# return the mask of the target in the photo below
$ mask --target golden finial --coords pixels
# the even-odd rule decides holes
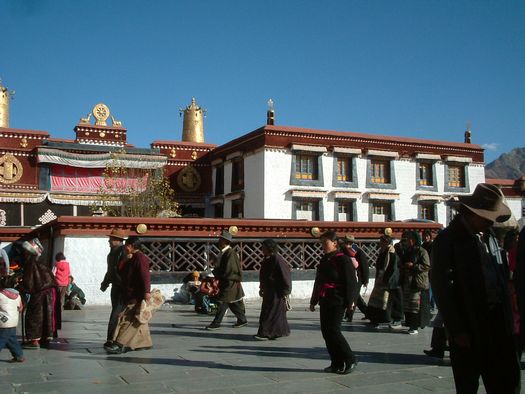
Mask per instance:
[[[182,141],[200,143],[204,143],[204,128],[203,119],[206,113],[206,109],[202,109],[196,102],[195,98],[193,97],[190,105],[184,109],[180,109],[180,113],[183,115],[183,126]]]

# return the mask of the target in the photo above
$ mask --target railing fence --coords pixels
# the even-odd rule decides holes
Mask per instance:
[[[217,256],[220,252],[215,239],[203,238],[147,238],[142,240],[144,253],[151,259],[153,272],[181,272],[202,271],[205,267],[210,265],[210,256]],[[280,253],[292,269],[310,270],[315,269],[323,254],[322,248],[319,240],[311,239],[292,239],[280,240],[274,238],[280,248]],[[244,238],[236,241],[233,245],[240,257],[243,270],[248,271],[259,271],[263,259],[262,248],[262,239],[250,239]],[[367,255],[371,265],[375,264],[379,251],[379,245],[377,240],[359,240],[357,243]]]

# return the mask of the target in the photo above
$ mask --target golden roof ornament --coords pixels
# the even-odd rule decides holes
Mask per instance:
[[[107,124],[107,119],[109,118],[110,114],[109,108],[104,104],[102,103],[98,103],[100,104],[96,104],[92,111],[93,115],[94,116],[96,120],[95,125],[99,125],[106,126]]]
[[[95,120],[95,125],[103,126],[107,126],[107,120],[111,117],[113,127],[122,127],[122,122],[116,119],[111,113],[107,105],[103,103],[98,103],[93,107],[92,112],[86,115],[86,117],[80,117],[79,124],[87,125],[91,124],[91,117],[93,116]],[[86,131],[86,136],[89,135]]]
[[[183,115],[183,124],[182,141],[200,143],[204,143],[204,127],[203,120],[207,110],[200,107],[196,102],[195,98],[192,98],[191,104],[184,109],[180,109],[180,114]]]

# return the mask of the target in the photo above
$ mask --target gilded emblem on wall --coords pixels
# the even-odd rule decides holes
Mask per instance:
[[[175,158],[177,155],[176,149],[174,148],[172,148],[170,152],[170,156],[173,158]]]
[[[23,174],[23,167],[19,160],[11,154],[6,154],[0,158],[0,183],[6,184],[10,184],[18,182],[21,178]]]
[[[22,148],[26,148],[28,145],[28,141],[26,137],[23,137],[20,141],[20,145]]]
[[[194,160],[196,160],[198,156],[197,152],[195,151],[193,151],[191,155],[191,158]]]
[[[187,166],[182,170],[179,173],[177,177],[177,183],[180,188],[184,191],[188,192],[192,192],[198,189],[201,184],[201,176],[195,168],[191,166]]]

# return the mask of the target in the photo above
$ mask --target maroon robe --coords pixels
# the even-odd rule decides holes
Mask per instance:
[[[258,336],[272,338],[287,336],[291,333],[286,316],[287,311],[285,297],[291,293],[291,271],[288,265],[280,255],[275,254],[265,258],[260,269],[260,288],[263,293],[263,300],[260,314]]]

